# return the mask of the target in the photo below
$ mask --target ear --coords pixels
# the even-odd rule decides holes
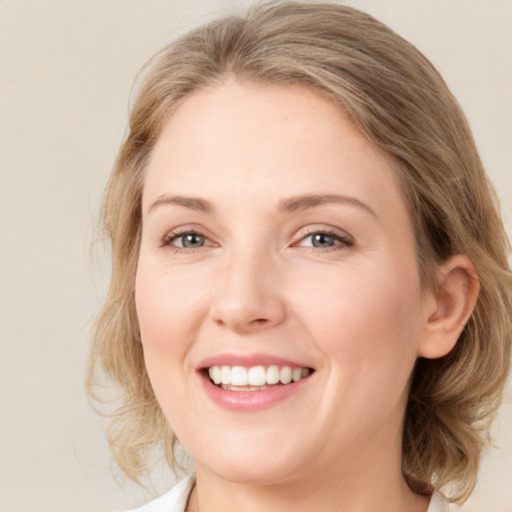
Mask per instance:
[[[437,288],[426,295],[424,304],[425,308],[424,333],[418,349],[418,356],[431,359],[443,357],[453,349],[473,310],[478,296],[479,288],[479,280],[472,263],[466,256],[458,255],[452,257],[439,268],[437,274]]]

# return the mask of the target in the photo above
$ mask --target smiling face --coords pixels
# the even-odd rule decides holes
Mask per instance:
[[[195,460],[198,474],[213,474],[231,481],[270,483],[307,479],[315,475],[335,474],[391,468],[400,473],[400,435],[410,376],[422,342],[426,317],[410,219],[388,157],[369,143],[345,113],[319,94],[300,87],[243,85],[230,81],[220,86],[191,95],[169,119],[157,143],[148,166],[143,195],[143,230],[136,282],[136,304],[147,369],[158,401],[173,430]]]

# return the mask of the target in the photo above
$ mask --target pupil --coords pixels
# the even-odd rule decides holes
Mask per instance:
[[[333,246],[335,241],[333,236],[325,234],[315,234],[313,237],[312,242],[314,247],[329,247]]]
[[[203,237],[201,235],[193,234],[189,234],[184,236],[183,241],[183,246],[187,248],[193,248],[198,247],[203,245],[204,241]]]

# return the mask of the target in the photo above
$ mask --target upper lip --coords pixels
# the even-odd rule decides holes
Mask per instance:
[[[280,357],[267,354],[234,354],[226,353],[209,357],[201,361],[198,367],[199,370],[216,366],[240,366],[244,367],[263,366],[268,366],[272,365],[281,366],[288,366],[294,368],[312,368],[307,364]]]

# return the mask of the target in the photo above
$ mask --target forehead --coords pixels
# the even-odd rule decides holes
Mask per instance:
[[[234,202],[237,196],[242,201],[246,193],[269,200],[308,193],[339,193],[355,195],[362,200],[370,200],[378,210],[383,206],[404,207],[392,158],[369,142],[346,113],[327,98],[312,90],[299,86],[240,84],[231,80],[221,85],[194,93],[183,102],[166,123],[154,149],[146,171],[143,202],[146,206],[161,194],[182,194],[194,196],[214,196],[212,200]]]

